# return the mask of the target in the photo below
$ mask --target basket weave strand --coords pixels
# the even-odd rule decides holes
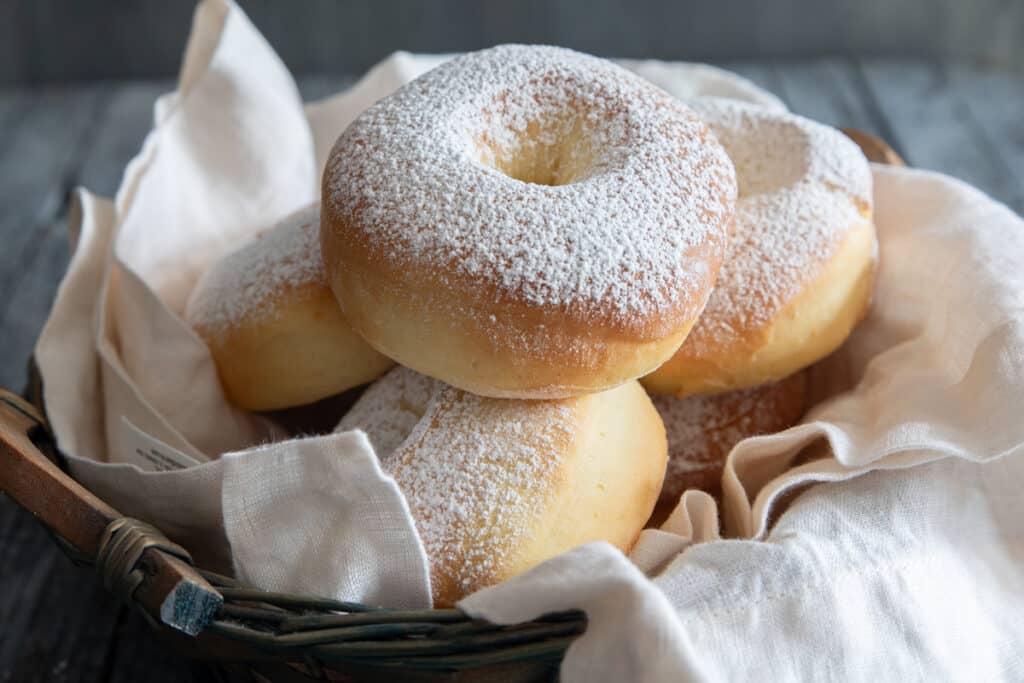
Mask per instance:
[[[458,609],[394,609],[312,596],[262,591],[226,576],[197,568],[196,577],[206,583],[219,602],[196,639],[196,655],[237,663],[241,658],[254,672],[276,663],[308,677],[331,677],[350,670],[390,672],[387,676],[420,672],[422,680],[447,680],[448,673],[461,672],[459,680],[487,679],[488,673],[501,669],[504,680],[536,680],[538,676],[551,674],[572,640],[585,630],[586,620],[581,612],[554,613],[528,623],[504,626],[473,619]],[[93,565],[106,587],[121,598],[141,608],[155,628],[165,629],[150,593],[150,602],[142,602],[140,558],[164,555],[192,565],[187,550],[166,538],[156,527],[121,515],[106,506],[112,514],[93,553],[87,555],[63,538],[61,529],[56,526],[49,530],[74,560]],[[28,420],[30,440],[7,439],[6,443],[23,443],[13,455],[33,461],[42,458],[64,464],[43,410],[41,381],[32,366],[28,393],[32,403],[12,393],[0,394],[0,400]],[[66,469],[49,468],[46,475],[66,490],[75,488]],[[211,652],[205,642],[236,642],[240,648]],[[0,432],[12,433],[26,428],[0,422]],[[40,489],[36,497],[44,502],[49,492]]]
[[[297,659],[330,665],[371,660],[375,666],[432,671],[529,661],[558,661],[574,638],[583,632],[586,624],[584,615],[577,611],[549,614],[529,623],[505,626],[472,619],[458,609],[397,610],[338,601],[262,591],[238,585],[238,581],[205,571],[204,576],[222,592],[226,602],[207,631],[223,637],[243,642],[284,660]]]

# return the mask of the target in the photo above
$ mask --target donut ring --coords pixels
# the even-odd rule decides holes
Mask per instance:
[[[436,606],[450,606],[467,594],[502,581],[580,544],[602,539],[628,552],[649,516],[661,489],[667,454],[664,431],[660,418],[640,385],[635,380],[608,391],[557,401],[524,401],[486,398],[467,393],[399,366],[372,386],[339,425],[338,430],[363,428],[380,457],[383,469],[392,475],[406,498],[429,559],[433,598]]]
[[[405,365],[470,392],[493,397],[556,398],[605,389],[645,374],[672,356],[702,310],[725,252],[736,193],[735,179],[728,157],[698,117],[669,95],[612,63],[556,47],[504,46],[451,59],[365,111],[340,137],[330,154],[323,180],[322,250],[331,284],[351,324],[374,347]]]
[[[777,432],[795,425],[807,408],[807,378],[805,372],[800,372],[780,381],[749,389],[719,394],[681,398],[655,395],[653,402],[664,422],[668,442],[669,456],[665,479],[658,504],[674,506],[686,489],[699,489],[716,496],[720,493],[722,473],[726,458],[736,444],[749,437]]]
[[[683,345],[669,361],[642,381],[654,393],[684,396],[749,388],[789,376],[834,351],[866,313],[871,296],[877,247],[872,219],[872,184],[869,165],[858,147],[838,131],[797,116],[713,98],[700,98],[692,102],[732,157],[740,184],[735,226],[730,251],[705,310]]]
[[[272,410],[310,403],[375,379],[394,364],[365,343],[349,326],[328,286],[321,259],[319,238],[320,206],[316,204],[289,215],[249,243],[217,262],[200,278],[186,306],[186,320],[209,347],[227,397],[234,404],[246,410]]]

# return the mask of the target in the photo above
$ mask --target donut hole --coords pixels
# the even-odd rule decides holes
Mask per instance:
[[[796,185],[807,175],[810,162],[811,147],[805,133],[795,124],[784,120],[776,121],[763,116],[759,116],[760,112],[741,112],[750,120],[744,125],[711,125],[713,131],[732,161],[736,171],[739,197],[748,197],[773,193]]]
[[[522,129],[502,126],[496,131],[484,133],[477,140],[480,162],[511,178],[525,183],[549,186],[564,186],[581,180],[593,174],[595,157],[593,144],[582,119],[555,115],[529,121]]]

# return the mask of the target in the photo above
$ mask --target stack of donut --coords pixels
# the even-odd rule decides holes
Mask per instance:
[[[381,462],[402,489],[430,560],[434,603],[449,606],[470,592],[506,579],[581,543],[601,539],[628,551],[657,505],[672,506],[688,487],[716,492],[725,458],[738,440],[792,426],[806,410],[805,368],[836,349],[867,311],[876,252],[869,168],[857,147],[836,131],[792,115],[710,98],[684,104],[637,76],[600,59],[553,47],[504,46],[452,59],[366,110],[336,141],[323,176],[322,202],[293,214],[211,268],[197,284],[185,315],[211,351],[228,398],[247,410],[268,410],[305,405],[374,381],[336,428],[365,430]]]

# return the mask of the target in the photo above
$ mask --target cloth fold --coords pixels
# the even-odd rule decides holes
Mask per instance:
[[[463,601],[462,608],[475,615],[507,623],[572,606],[588,611],[589,629],[569,650],[561,671],[565,680],[698,680],[835,678],[869,680],[1010,678],[1024,668],[1024,588],[1021,584],[1024,421],[1017,419],[1024,392],[1024,226],[1011,211],[964,184],[936,174],[878,167],[874,171],[881,263],[873,312],[844,347],[813,371],[812,393],[826,397],[801,426],[739,444],[728,459],[720,508],[706,493],[687,492],[661,529],[645,530],[628,559],[606,544],[586,545]],[[395,53],[347,92],[303,106],[289,72],[241,10],[228,0],[207,0],[198,6],[176,91],[157,100],[152,133],[129,166],[114,202],[79,190],[70,219],[75,251],[36,350],[50,420],[75,476],[121,511],[154,523],[212,568],[228,567],[259,587],[404,607],[427,607],[430,593],[426,557],[403,498],[359,432],[287,441],[270,420],[235,409],[225,400],[210,353],[179,316],[195,279],[213,260],[291,210],[317,197],[321,169],[336,137],[364,108],[448,57]],[[783,103],[736,75],[704,65],[627,61],[622,64],[683,99],[708,95],[734,97],[779,110]],[[145,470],[135,452],[141,440],[181,456],[158,460],[167,471]]]
[[[814,408],[803,424],[781,433],[745,440],[729,454],[724,479],[725,526],[734,540],[717,540],[717,529],[705,531],[714,504],[689,491],[661,530],[646,530],[630,556],[649,576],[608,557],[616,551],[600,545],[551,561],[559,563],[471,596],[459,605],[479,617],[496,620],[532,618],[545,611],[553,596],[533,588],[546,586],[554,570],[565,590],[556,598],[606,622],[583,636],[562,667],[567,680],[617,680],[590,674],[616,668],[621,650],[607,646],[618,638],[630,638],[629,661],[636,663],[618,680],[1016,680],[1024,666],[1024,425],[1018,418],[1024,394],[1024,220],[964,183],[932,173],[875,167],[876,217],[882,251],[876,300],[869,318],[829,363],[852,375],[855,386]],[[648,613],[608,613],[625,592],[639,604],[660,592],[672,606],[673,614],[652,624]],[[829,445],[823,456],[793,467],[794,461],[824,438]],[[651,661],[674,661],[671,677],[644,665]],[[570,588],[585,580],[586,590]]]

